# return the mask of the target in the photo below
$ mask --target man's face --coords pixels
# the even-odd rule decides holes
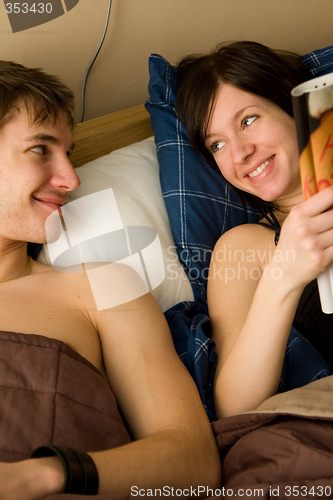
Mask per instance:
[[[0,238],[5,238],[10,240],[29,241],[40,243],[45,243],[45,220],[54,211],[64,204],[68,194],[80,185],[80,181],[71,164],[68,157],[73,148],[73,137],[62,111],[59,112],[58,118],[55,124],[50,121],[46,121],[41,125],[31,124],[23,107],[7,124],[0,129]]]

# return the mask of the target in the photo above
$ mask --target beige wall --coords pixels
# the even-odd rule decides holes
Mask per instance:
[[[333,44],[332,26],[333,12],[333,0],[113,0],[109,28],[104,44],[90,75],[87,88],[85,120],[142,103],[148,98],[147,88],[148,78],[147,60],[150,53],[159,53],[174,63],[183,55],[210,50],[218,43],[225,40],[250,39],[278,48],[290,49],[302,53]],[[58,74],[77,94],[77,119],[80,114],[80,101],[82,81],[86,70],[99,44],[104,27],[109,0],[80,0],[78,4],[65,15],[43,25],[13,34],[5,10],[4,2],[0,1],[0,58],[19,62],[25,65],[42,67],[49,73]]]

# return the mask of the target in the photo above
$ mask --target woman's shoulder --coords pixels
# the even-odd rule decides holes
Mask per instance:
[[[276,247],[274,242],[275,232],[268,228],[257,224],[250,224],[250,223],[232,228],[221,236],[215,246],[212,257],[212,263],[220,263],[219,266],[224,267],[227,263],[229,267],[232,263],[237,266],[240,263],[244,263],[247,267],[260,266],[260,268],[268,263],[271,259]]]
[[[248,248],[250,244],[257,247],[262,245],[266,246],[274,243],[275,232],[269,228],[258,224],[248,223],[231,228],[220,237],[215,246],[214,251],[220,249],[225,245],[229,245],[240,248]]]

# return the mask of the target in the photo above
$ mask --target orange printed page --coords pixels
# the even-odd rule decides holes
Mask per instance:
[[[310,135],[310,140],[300,157],[300,165],[303,190],[305,200],[317,192],[333,184],[333,109],[329,109],[321,118],[320,126]]]

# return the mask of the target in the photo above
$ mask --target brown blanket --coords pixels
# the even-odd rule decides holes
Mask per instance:
[[[73,447],[87,451],[102,450],[130,442],[130,437],[118,411],[115,399],[108,385],[95,367],[62,342],[44,337],[7,332],[0,332],[0,390],[1,398],[0,421],[0,461],[17,461],[26,458],[35,447],[45,443]],[[222,467],[223,481],[220,498],[237,498],[288,499],[296,497],[312,499],[319,498],[333,498],[333,376],[316,381],[302,388],[272,397],[254,411],[217,421],[213,425],[223,463]],[[96,498],[103,500],[113,500],[127,497],[104,496],[86,497],[75,495],[54,495],[46,500]]]
[[[223,498],[257,498],[268,499],[272,498],[289,499],[298,496],[302,498],[333,498],[333,375],[312,383],[302,388],[272,397],[254,411],[219,420],[213,424],[222,458],[223,489],[221,493]]]
[[[100,373],[93,365],[62,342],[37,335],[29,335],[0,331],[0,461],[13,462],[27,458],[35,447],[46,444],[72,447],[86,451],[104,450],[125,444],[131,440],[119,412],[112,392]],[[117,497],[99,496],[100,499]],[[69,495],[71,500],[77,496]],[[59,496],[64,499],[67,494]]]

